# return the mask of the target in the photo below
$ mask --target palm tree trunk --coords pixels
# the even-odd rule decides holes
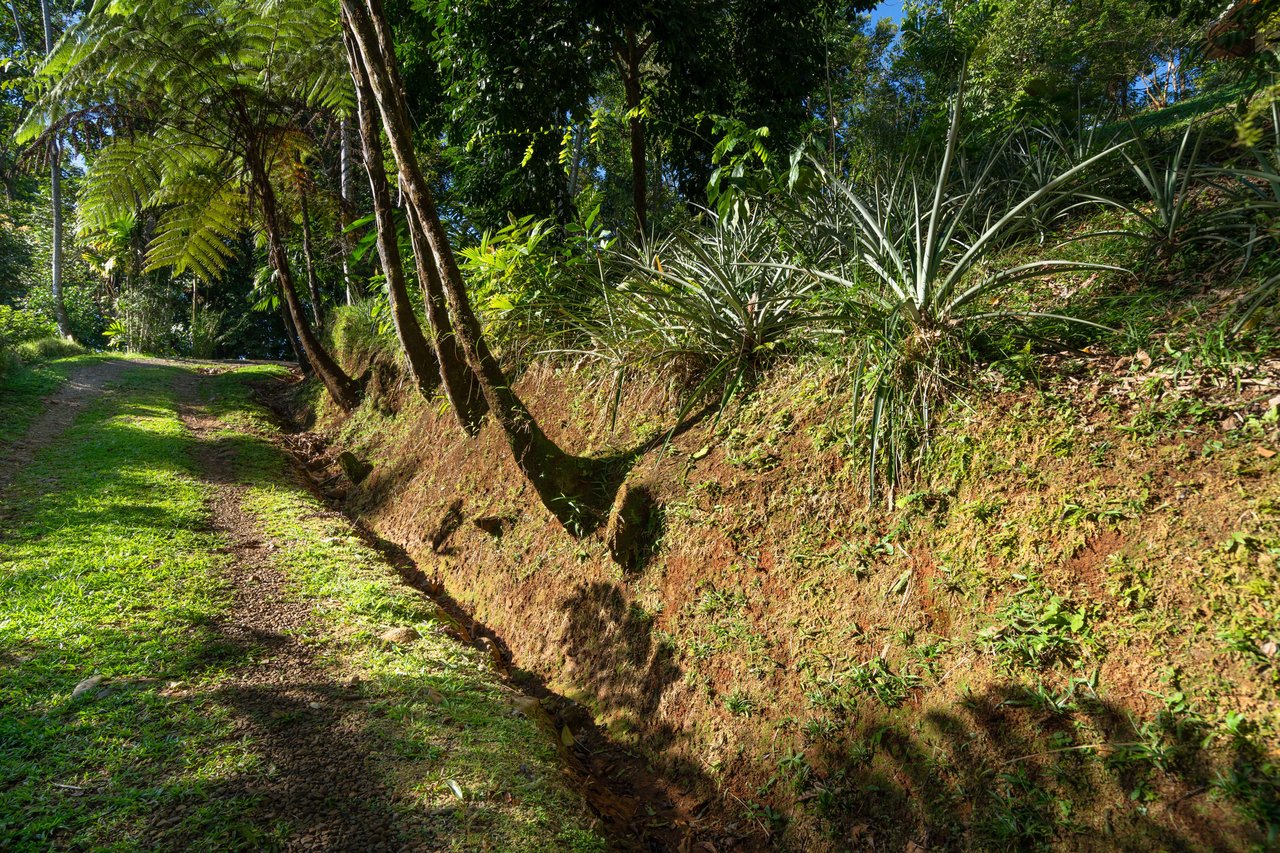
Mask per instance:
[[[441,379],[441,366],[436,351],[425,337],[412,306],[404,276],[380,136],[381,131],[373,116],[372,97],[361,67],[353,66],[359,128],[374,208],[378,251],[385,276],[390,309],[397,335],[408,362],[411,375],[421,394],[430,399]]]
[[[260,156],[251,152],[246,158],[257,192],[265,232],[267,236],[269,261],[276,273],[282,297],[286,305],[304,355],[336,404],[346,412],[353,410],[359,402],[360,390],[358,383],[348,376],[324,348],[310,326],[305,309],[297,296],[284,243],[276,198]]]
[[[61,146],[55,134],[50,142],[52,226],[52,239],[51,286],[56,323],[61,336],[68,339],[73,338],[69,318],[66,310],[63,289],[63,233],[61,194]],[[45,43],[47,56],[52,51],[53,41],[49,0],[40,0]]]
[[[424,293],[425,313],[433,336],[443,390],[462,426],[470,435],[477,433],[489,407],[474,373],[469,367],[465,351],[455,333],[437,268],[412,206],[406,205],[409,232],[414,251],[416,271]],[[378,103],[376,81],[380,76],[367,62],[356,40],[353,27],[347,27],[343,38],[347,41],[349,63],[358,89],[363,87],[371,121]],[[381,169],[381,140],[375,129],[374,137],[377,143],[379,169]],[[365,149],[366,161],[373,159],[371,152]],[[394,227],[390,233],[390,239],[396,240]]]
[[[546,506],[568,525],[577,526],[585,523],[580,512],[590,493],[585,461],[564,452],[546,435],[515,392],[482,335],[480,325],[472,309],[456,261],[429,188],[416,159],[388,27],[379,0],[341,0],[351,37],[368,76],[400,173],[411,221],[415,219],[432,253],[457,336],[492,413],[502,429],[518,467],[532,483]]]

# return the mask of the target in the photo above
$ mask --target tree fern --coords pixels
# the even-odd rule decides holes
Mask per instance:
[[[351,104],[350,82],[333,12],[303,0],[197,0],[195,4],[165,0],[99,0],[80,23],[69,30],[39,71],[44,91],[17,134],[19,141],[31,141],[61,125],[90,121],[104,123],[112,139],[90,163],[80,217],[81,229],[93,231],[139,211],[154,211],[159,223],[147,254],[148,269],[169,266],[210,280],[220,277],[232,253],[228,242],[243,228],[250,225],[245,157],[261,159],[274,179],[291,181],[299,158],[313,145],[304,129],[316,112],[346,112]]]

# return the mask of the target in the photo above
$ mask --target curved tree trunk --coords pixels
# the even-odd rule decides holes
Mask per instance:
[[[373,203],[378,250],[385,277],[391,313],[398,338],[406,356],[413,379],[421,394],[429,399],[441,380],[441,365],[435,350],[425,337],[412,306],[405,281],[380,138],[381,131],[373,116],[372,97],[363,73],[363,68],[353,64],[352,73],[356,91],[358,121]]]
[[[412,219],[416,218],[431,250],[459,339],[491,410],[504,433],[516,463],[537,490],[544,503],[568,526],[579,528],[590,521],[582,518],[582,508],[591,503],[586,461],[566,453],[547,437],[513,389],[482,335],[480,325],[470,305],[457,263],[414,151],[401,85],[395,67],[390,35],[379,0],[341,0],[354,42],[368,75],[399,170]]]
[[[423,291],[427,319],[433,336],[443,390],[465,431],[475,435],[490,407],[468,362],[466,353],[455,332],[448,310],[438,271],[411,205],[405,205],[416,268]],[[368,95],[367,102],[371,119],[378,106],[377,81],[380,77],[377,66],[370,66],[360,47],[355,27],[347,24],[345,35],[353,77]],[[381,163],[381,140],[376,133],[379,168]],[[367,148],[364,153],[367,161],[373,157]],[[395,240],[396,231],[392,228],[390,239]]]
[[[310,326],[305,309],[297,296],[284,244],[277,202],[264,165],[260,158],[251,154],[246,159],[251,172],[261,208],[264,230],[267,236],[269,261],[276,272],[280,289],[297,334],[303,352],[335,403],[345,411],[352,411],[359,402],[360,392],[358,383],[348,376],[324,348]]]

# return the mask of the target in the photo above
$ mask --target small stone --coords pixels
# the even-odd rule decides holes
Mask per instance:
[[[104,677],[100,674],[96,674],[79,682],[73,690],[71,698],[77,699],[89,692],[97,690],[104,681]]]
[[[1268,657],[1275,657],[1279,648],[1277,643],[1272,640],[1268,640],[1261,645],[1260,649],[1263,654]]]
[[[418,640],[421,636],[417,630],[411,627],[403,626],[390,629],[382,633],[379,638],[384,644],[391,645],[405,645],[410,644]]]
[[[309,702],[309,707],[314,710],[322,709],[324,707],[322,703],[318,702]]]

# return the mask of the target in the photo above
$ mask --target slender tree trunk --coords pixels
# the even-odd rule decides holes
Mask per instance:
[[[352,248],[350,236],[345,231],[351,225],[350,210],[353,205],[353,193],[352,178],[353,174],[352,151],[349,122],[345,119],[340,122],[340,144],[339,183],[341,203],[340,223],[342,230],[340,237],[340,244],[342,248],[342,267],[346,304],[351,305],[362,295],[352,273],[350,256]]]
[[[358,123],[374,209],[378,251],[385,278],[391,313],[399,341],[407,359],[412,377],[421,394],[429,399],[441,381],[440,361],[435,350],[424,335],[412,305],[404,277],[403,269],[380,136],[381,130],[374,118],[372,98],[361,64],[352,63],[352,71],[357,99]]]
[[[16,0],[10,0],[9,6],[15,25],[17,37],[17,43],[20,48],[25,50],[26,44],[24,33],[19,18]]]
[[[56,323],[60,335],[68,339],[73,338],[63,292],[63,230],[61,196],[61,145],[55,133],[50,142],[52,225],[52,241],[51,286]],[[46,51],[46,56],[52,52],[53,40],[49,0],[41,0],[41,9]]]
[[[449,311],[440,276],[429,242],[424,237],[420,222],[412,205],[405,205],[416,270],[423,291],[427,319],[433,336],[443,390],[462,426],[470,434],[477,433],[489,407],[474,371],[469,366],[465,350],[458,339]],[[362,50],[350,9],[346,17],[350,23],[347,29],[349,61],[353,66],[353,79],[357,79],[369,95],[368,104],[371,118],[375,109],[382,115],[384,127],[390,127],[381,108],[380,85],[384,93],[389,87],[389,78],[380,65],[384,55],[378,47],[377,38],[365,12],[357,8],[353,2],[354,13],[364,15],[361,21],[371,46],[371,55]],[[388,134],[398,165],[406,147],[412,155],[412,139],[407,135],[394,139]],[[403,173],[401,169],[399,184],[403,187]],[[370,64],[369,55],[379,64]],[[392,230],[391,239],[395,239],[396,232]],[[402,99],[399,103],[404,116]],[[415,154],[412,163],[417,166]]]
[[[591,496],[584,461],[569,455],[548,438],[511,386],[484,339],[478,321],[470,305],[462,278],[433,198],[417,162],[387,26],[379,0],[342,0],[353,41],[368,75],[399,170],[412,219],[416,218],[433,255],[458,337],[490,409],[504,433],[516,463],[537,490],[544,504],[569,526],[583,524],[581,509]]]
[[[288,341],[303,375],[312,375],[314,371],[310,363],[306,358],[299,344],[297,334],[287,306],[282,299],[280,305],[281,316]]]
[[[312,303],[312,312],[315,329],[323,329],[323,318],[320,294],[314,264],[308,200],[305,188],[300,190],[300,209],[303,240],[303,251],[308,288]]]
[[[284,243],[276,198],[264,165],[259,156],[251,155],[247,158],[257,192],[265,232],[267,236],[269,260],[277,275],[280,290],[294,326],[303,354],[310,363],[335,403],[345,411],[352,411],[359,402],[360,391],[358,383],[349,377],[324,348],[310,326],[304,307],[297,296]]]

